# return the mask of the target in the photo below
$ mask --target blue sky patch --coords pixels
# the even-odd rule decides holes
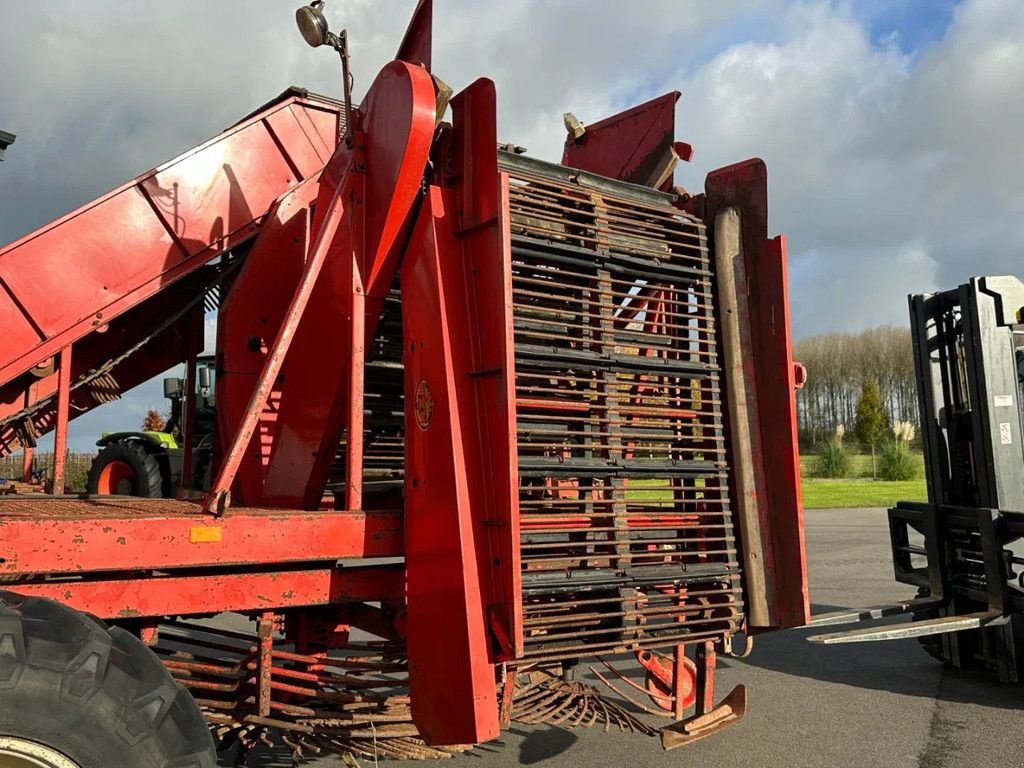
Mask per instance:
[[[944,37],[958,4],[957,0],[853,0],[852,9],[854,16],[866,24],[872,41],[878,45],[893,39],[904,53],[909,53],[926,47]]]

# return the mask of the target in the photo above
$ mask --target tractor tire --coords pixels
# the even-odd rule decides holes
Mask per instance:
[[[119,627],[106,628],[101,622],[53,601],[0,591],[0,765],[30,768],[214,768],[218,760],[212,738],[199,709],[189,693],[175,681],[153,653],[135,636]]]
[[[88,474],[87,485],[88,493],[94,495],[126,495],[158,498],[164,496],[164,478],[158,458],[148,452],[138,440],[125,440],[112,443],[104,447],[93,461]]]

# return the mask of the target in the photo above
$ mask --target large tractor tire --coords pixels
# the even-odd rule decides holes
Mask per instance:
[[[93,460],[87,479],[87,490],[91,495],[127,495],[145,497],[162,497],[164,493],[164,482],[159,461],[137,440],[126,440],[107,444]]]
[[[213,741],[197,705],[186,690],[176,683],[158,659],[131,633],[116,627],[108,629],[96,620],[53,601],[0,591],[0,766],[7,768],[215,768],[217,757]]]

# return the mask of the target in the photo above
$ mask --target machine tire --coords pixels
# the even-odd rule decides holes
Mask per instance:
[[[175,681],[153,653],[135,636],[119,627],[107,628],[100,622],[53,601],[0,591],[0,745],[11,742],[41,746],[71,761],[78,768],[214,768],[218,760],[212,738],[199,709],[189,693]]]
[[[103,448],[93,461],[88,474],[87,485],[88,493],[95,495],[109,495],[116,492],[117,487],[126,484],[130,485],[130,491],[127,495],[158,498],[164,496],[164,477],[157,457],[148,452],[138,440],[124,440],[109,444]]]

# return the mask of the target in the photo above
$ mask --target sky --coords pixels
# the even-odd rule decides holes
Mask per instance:
[[[793,336],[906,322],[906,294],[952,287],[975,274],[1017,273],[1024,244],[1024,158],[1017,139],[1024,124],[1024,4],[1018,0],[680,0],[506,0],[501,3],[435,0],[434,72],[458,90],[483,75],[497,82],[500,136],[545,159],[558,159],[564,134],[562,112],[571,111],[586,123],[670,90],[682,91],[677,117],[679,138],[695,146],[694,160],[677,171],[677,183],[698,191],[708,170],[757,155],[768,163],[770,228],[788,237]],[[57,0],[40,3],[0,0],[0,128],[19,135],[0,167],[0,243],[6,243],[208,138],[293,84],[332,95],[341,92],[337,60],[329,51],[307,48],[293,26],[294,3],[277,0],[197,0],[125,2]],[[396,49],[415,0],[329,0],[326,12],[334,28],[350,30],[357,98]],[[148,407],[165,407],[158,384],[152,383],[72,424],[72,447],[87,448],[98,432],[138,422]]]

